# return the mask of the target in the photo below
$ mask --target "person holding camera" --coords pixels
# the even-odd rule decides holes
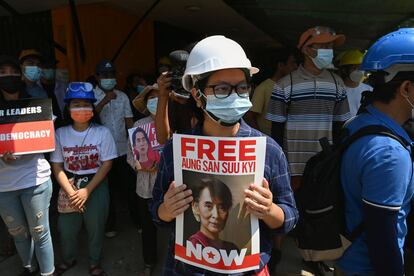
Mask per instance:
[[[165,144],[171,137],[172,133],[182,133],[193,128],[202,116],[199,111],[194,100],[186,90],[182,87],[182,77],[184,73],[185,63],[188,58],[188,52],[181,50],[171,52],[170,57],[172,62],[170,71],[162,72],[157,81],[159,88],[159,98],[155,120],[156,124],[157,139],[160,144]]]

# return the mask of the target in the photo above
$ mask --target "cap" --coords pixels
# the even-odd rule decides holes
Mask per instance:
[[[147,94],[154,90],[158,90],[159,89],[157,84],[153,84],[152,86],[150,85],[145,87],[143,91],[137,96],[135,98],[132,102],[133,106],[140,112],[143,114],[145,114],[147,110],[145,98],[146,98]]]
[[[116,71],[115,66],[110,60],[106,59],[103,59],[97,64],[96,68],[96,72],[97,74],[104,73],[111,73]]]
[[[42,57],[41,53],[38,51],[34,49],[25,49],[23,50],[22,50],[19,56],[19,61],[21,62],[25,59],[29,57],[37,57],[41,59]]]
[[[339,60],[339,66],[350,65],[361,65],[364,57],[364,53],[357,49],[351,49],[353,50],[348,50],[342,53],[341,54]]]
[[[20,66],[18,61],[15,57],[6,55],[0,55],[0,65],[10,65],[15,67],[19,69],[20,71]]]
[[[345,42],[345,35],[340,34],[336,34],[336,32],[332,29],[328,27],[321,26],[318,26],[311,28],[306,31],[300,36],[299,43],[297,47],[301,50],[303,47],[316,43],[328,43],[332,42],[334,47],[337,47],[341,45]]]

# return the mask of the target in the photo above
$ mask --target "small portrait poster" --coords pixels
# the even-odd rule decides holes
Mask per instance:
[[[132,150],[137,169],[150,169],[157,166],[159,162],[160,158],[160,153],[162,146],[158,142],[156,136],[156,131],[154,122],[150,122],[152,123],[144,124],[134,128],[128,129],[129,137]]]

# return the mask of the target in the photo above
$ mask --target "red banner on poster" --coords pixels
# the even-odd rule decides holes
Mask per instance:
[[[9,152],[18,155],[54,151],[55,147],[54,134],[54,127],[52,118],[51,103],[50,99],[38,99],[34,100],[21,100],[2,103],[0,106],[0,155]]]

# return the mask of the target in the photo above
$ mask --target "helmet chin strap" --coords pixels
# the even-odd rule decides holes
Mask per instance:
[[[205,113],[208,116],[216,123],[222,126],[229,127],[236,125],[239,122],[237,121],[233,123],[230,123],[222,121],[221,119],[216,116],[211,112],[207,110],[206,109],[206,96],[198,88],[196,96],[202,103],[202,109]]]

